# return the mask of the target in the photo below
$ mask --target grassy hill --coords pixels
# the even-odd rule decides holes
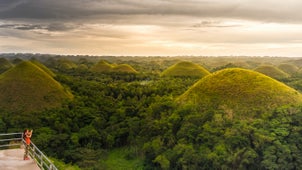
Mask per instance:
[[[286,73],[280,69],[276,67],[269,65],[264,65],[260,66],[255,69],[254,70],[261,73],[276,79],[281,79],[290,77],[288,76],[290,75]]]
[[[42,69],[28,60],[21,63],[0,75],[0,108],[11,111],[32,111],[55,107],[60,106],[63,101],[68,99],[72,99],[72,94],[65,89],[61,84],[54,80],[52,76],[47,73]]]
[[[292,64],[291,64],[283,63],[285,64],[280,64],[278,67],[278,68],[287,73],[291,75],[292,75],[298,72],[299,68],[296,66]]]
[[[66,59],[60,59],[56,62],[58,62],[57,65],[58,63],[57,67],[60,69],[67,70],[77,68],[77,65],[75,63],[70,60]]]
[[[256,113],[260,111],[263,112],[268,111],[277,107],[289,104],[293,104],[302,103],[302,95],[297,91],[276,80],[257,72],[249,70],[236,68],[231,68],[218,71],[201,79],[183,94],[178,98],[178,102],[185,104],[191,104],[196,107],[200,111],[223,109],[225,111],[244,114],[245,113]]]
[[[111,72],[128,73],[137,73],[137,71],[131,66],[127,64],[119,64],[121,65],[115,64],[111,64],[103,60],[101,61],[100,61],[89,69],[94,72],[107,73]]]
[[[6,58],[0,58],[0,73],[2,73],[11,68],[12,66],[13,68],[13,64],[9,62]]]
[[[53,77],[55,77],[55,73],[51,71],[51,70],[41,63],[39,61],[35,60],[31,60],[31,63],[35,64],[37,66],[47,73],[48,74]]]
[[[132,73],[138,73],[133,67],[127,64],[121,64],[119,65],[113,66],[111,71],[113,72],[117,72]]]
[[[108,62],[101,60],[103,61],[100,61],[96,64],[91,67],[90,70],[94,72],[110,72],[110,71],[112,68],[111,64],[108,63]]]
[[[205,69],[201,66],[193,63],[191,62],[184,61],[175,64],[171,66],[162,72],[161,76],[178,77],[200,77],[200,78],[205,76],[211,73]]]

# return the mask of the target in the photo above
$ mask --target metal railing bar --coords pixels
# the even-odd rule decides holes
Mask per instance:
[[[22,138],[11,138],[9,139],[0,139],[0,142],[11,141],[16,141],[20,140],[21,142]]]
[[[0,134],[0,136],[4,136],[15,135],[22,135],[24,133],[8,133],[6,134]]]

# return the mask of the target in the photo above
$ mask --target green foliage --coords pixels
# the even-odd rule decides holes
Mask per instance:
[[[77,68],[63,69],[58,67],[59,58],[53,57],[42,60],[50,63],[48,68],[56,71],[56,81],[69,88],[73,95],[73,100],[64,101],[61,107],[42,109],[32,112],[6,111],[0,108],[0,129],[4,132],[14,132],[29,128],[34,129],[32,140],[46,155],[50,156],[59,169],[151,169],[249,169],[301,169],[302,161],[302,126],[302,107],[294,105],[300,103],[301,98],[299,93],[286,85],[256,72],[242,69],[225,69],[207,76],[202,79],[195,77],[161,77],[159,73],[169,66],[178,61],[178,58],[142,57],[138,59],[133,57],[103,57],[108,61],[118,64],[109,66],[115,67],[126,63],[133,66],[140,71],[136,74],[123,74],[114,72],[106,73]],[[188,58],[193,62],[207,66],[207,68],[218,68],[228,63],[245,62],[243,58],[206,58]],[[283,60],[272,58],[253,58],[248,64],[254,66],[269,61],[278,65]],[[88,67],[93,65],[92,59],[98,62],[99,58],[80,59],[78,63]],[[300,87],[300,78],[287,78],[285,83],[290,84],[294,87]],[[46,71],[33,63],[35,70]],[[67,59],[77,61],[77,55]],[[32,73],[30,77],[35,77],[36,73]],[[24,77],[19,70],[20,77]]]
[[[113,169],[117,170],[132,169],[138,169],[136,170],[144,169],[143,164],[143,158],[139,155],[134,155],[134,157],[129,157],[129,154],[131,154],[131,149],[134,149],[132,148],[118,148],[109,152],[108,156],[102,161],[98,165],[104,167],[104,169]]]
[[[55,165],[58,169],[67,170],[81,170],[78,166],[69,164],[65,164],[65,163],[57,159],[53,158],[51,159]]]

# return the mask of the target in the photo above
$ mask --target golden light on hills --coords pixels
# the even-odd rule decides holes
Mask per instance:
[[[257,72],[249,70],[236,68],[226,69],[216,72],[201,79],[177,99],[179,103],[186,104],[191,104],[196,107],[201,111],[212,109],[220,109],[222,108],[231,110],[233,112],[240,113],[263,112],[285,105],[302,103],[302,95],[297,91],[276,80]]]
[[[25,61],[12,68],[4,73],[0,75],[0,108],[11,111],[33,111],[56,107],[60,106],[64,100],[68,100],[73,98],[73,95],[67,90],[49,74],[43,70],[43,69],[29,61]]]

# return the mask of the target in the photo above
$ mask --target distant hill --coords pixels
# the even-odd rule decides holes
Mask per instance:
[[[215,72],[201,79],[177,99],[179,103],[186,104],[190,104],[196,107],[199,111],[214,110],[221,109],[230,113],[248,114],[268,111],[277,107],[289,104],[295,104],[302,103],[302,95],[297,91],[276,80],[257,72],[249,70],[236,68],[231,68]]]
[[[55,73],[53,72],[47,67],[38,61],[36,60],[31,60],[31,63],[35,64],[37,66],[50,75],[50,76],[55,77]]]
[[[108,62],[101,60],[103,61],[100,61],[96,64],[91,67],[90,70],[94,72],[110,72],[112,68],[111,64],[108,63]]]
[[[25,60],[23,60],[19,58],[16,58],[11,61],[12,63],[12,64],[16,65],[24,61]]]
[[[127,64],[121,64],[119,65],[113,66],[111,71],[113,72],[117,72],[132,73],[138,73],[134,68]]]
[[[0,74],[4,72],[14,66],[13,65],[13,64],[9,62],[6,58],[0,58]]]
[[[57,68],[64,70],[67,70],[77,68],[77,63],[76,65],[73,61],[66,59],[59,59],[57,62]]]
[[[276,79],[281,79],[290,77],[291,76],[280,69],[274,66],[270,65],[263,65],[261,66],[260,66],[255,69],[254,70],[261,73]]]
[[[297,73],[299,69],[298,67],[292,64],[282,63],[284,64],[280,64],[278,67],[278,68],[287,73],[291,75],[293,75]]]
[[[171,66],[162,72],[161,76],[176,77],[200,77],[200,78],[205,76],[211,73],[205,69],[201,66],[188,61],[184,61],[175,64]]]
[[[53,79],[52,75],[49,74],[35,64],[29,61],[24,61],[7,71],[0,75],[0,108],[11,111],[33,111],[56,107],[60,106],[64,100],[73,99],[73,95],[63,87],[60,83]]]
[[[101,60],[90,68],[90,70],[94,72],[107,73],[113,72],[124,73],[138,73],[133,67],[127,64],[119,64],[121,65],[115,64],[111,64],[103,60]]]

